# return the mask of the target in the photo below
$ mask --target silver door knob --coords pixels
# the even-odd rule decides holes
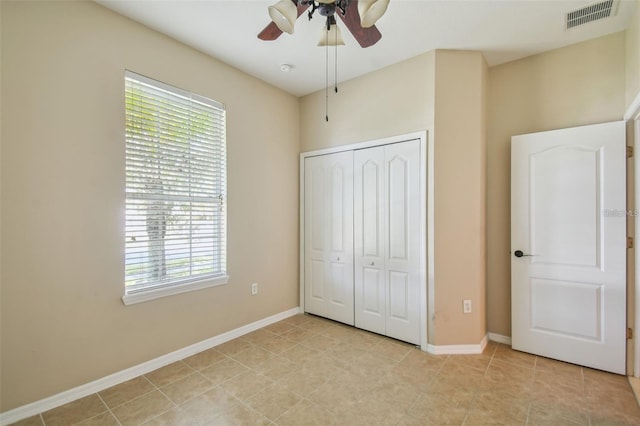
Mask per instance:
[[[371,262],[370,265],[373,266],[376,264],[373,262]]]
[[[335,260],[340,261],[340,257],[336,257],[338,258]]]

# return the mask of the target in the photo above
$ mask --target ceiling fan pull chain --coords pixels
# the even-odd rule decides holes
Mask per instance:
[[[335,93],[338,93],[338,86],[337,84],[338,78],[337,74],[338,70],[338,41],[337,43],[338,37],[338,33],[336,29],[335,34],[335,45],[334,43],[335,56],[334,65],[335,63],[334,84],[334,89]],[[337,22],[335,25],[337,26]]]
[[[326,67],[325,72],[325,119],[327,123],[329,121],[328,114],[328,72],[329,68],[328,61],[328,43],[325,48],[325,63]]]

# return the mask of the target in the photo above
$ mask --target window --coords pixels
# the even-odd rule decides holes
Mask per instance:
[[[226,283],[226,192],[225,107],[217,102],[127,71],[125,77],[126,187],[125,260],[125,305],[190,290]]]

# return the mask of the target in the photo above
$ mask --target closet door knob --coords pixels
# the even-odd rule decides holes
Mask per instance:
[[[376,265],[375,264],[373,261],[369,264],[372,266]]]
[[[337,260],[338,261],[340,261],[340,257],[338,255]]]

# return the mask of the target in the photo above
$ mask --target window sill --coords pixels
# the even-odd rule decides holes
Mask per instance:
[[[129,294],[125,294],[122,298],[123,303],[127,306],[169,296],[175,295],[221,285],[228,284],[229,276],[225,275],[225,276],[208,279],[204,279],[200,281],[191,282],[160,288],[141,291]]]

